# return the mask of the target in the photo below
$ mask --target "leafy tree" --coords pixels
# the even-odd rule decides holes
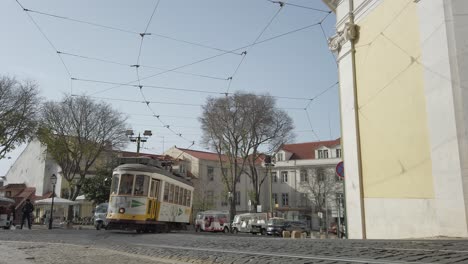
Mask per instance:
[[[0,77],[0,159],[4,158],[7,153],[13,150],[19,145],[25,142],[35,134],[36,130],[38,113],[40,104],[40,100],[37,85],[31,82],[20,82],[13,78],[5,77]]]
[[[125,117],[120,113],[107,104],[102,102],[97,102],[87,97],[81,96],[77,97],[65,96],[62,101],[58,102],[49,101],[44,104],[42,111],[41,119],[42,123],[38,135],[39,140],[47,147],[47,154],[58,163],[61,168],[61,175],[68,182],[69,188],[69,199],[74,200],[80,193],[86,175],[88,175],[93,166],[98,167],[99,163],[105,163],[110,156],[109,154],[113,149],[121,147],[127,140],[125,133]]]
[[[231,220],[237,212],[235,206],[237,185],[242,173],[248,172],[249,164],[251,164],[249,176],[252,180],[256,194],[256,200],[253,204],[257,205],[260,191],[260,186],[263,180],[259,180],[259,176],[256,170],[251,167],[255,167],[259,156],[261,148],[269,144],[276,146],[278,144],[273,142],[282,142],[290,135],[289,132],[293,129],[292,121],[289,116],[275,107],[275,102],[273,98],[267,95],[260,96],[246,93],[236,93],[229,96],[218,98],[208,98],[207,102],[203,107],[203,113],[200,119],[202,126],[204,144],[215,150],[218,154],[218,160],[221,168],[227,168],[221,172],[222,179],[230,196],[229,200]],[[282,122],[277,122],[279,118]],[[278,130],[283,132],[273,132]]]
[[[109,200],[111,184],[112,180],[112,167],[99,167],[96,172],[96,176],[87,178],[83,182],[82,189],[82,193],[85,195],[86,199],[90,200],[97,204],[103,203]]]

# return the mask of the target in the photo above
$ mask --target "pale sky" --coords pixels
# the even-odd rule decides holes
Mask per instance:
[[[167,69],[186,73],[167,72],[141,81],[142,94],[138,87],[122,86],[111,89],[117,85],[76,80],[69,78],[138,85],[135,67],[129,66],[137,64],[141,37],[137,34],[144,32],[158,0],[125,1],[117,0],[94,1],[48,0],[41,1],[18,0],[29,12],[25,12],[15,0],[5,0],[0,2],[0,31],[3,37],[0,43],[0,74],[36,81],[44,98],[48,100],[58,100],[65,94],[84,94],[102,98],[127,116],[130,128],[136,131],[153,130],[153,135],[144,146],[141,152],[160,153],[174,145],[185,148],[194,140],[197,144],[191,148],[204,150],[200,144],[201,134],[198,118],[207,96],[223,96],[229,85],[228,77],[233,77],[228,92],[243,91],[261,94],[267,92],[274,96],[300,98],[305,100],[278,98],[277,106],[285,109],[293,119],[295,126],[296,142],[317,141],[312,128],[320,140],[334,139],[340,136],[339,102],[337,85],[310,102],[307,100],[320,94],[338,81],[336,64],[329,50],[321,26],[317,25],[267,41],[261,41],[320,22],[328,13],[313,9],[329,10],[320,0],[292,0],[279,11],[279,4],[264,0],[203,0],[199,1],[179,0],[160,0],[147,31],[152,34],[144,37],[139,63],[139,75],[140,79],[162,72]],[[19,149],[9,154],[11,159],[0,160],[0,175],[4,175],[23,149]],[[334,34],[335,15],[331,14],[321,24],[327,37]],[[27,15],[31,16],[50,41],[50,44]],[[255,43],[259,44],[232,53],[222,54]],[[181,67],[216,55],[221,55],[186,67]],[[61,56],[69,74],[56,51],[70,54]],[[135,144],[128,144],[127,150],[136,151]],[[159,89],[155,87],[166,87],[186,90]],[[114,29],[100,27],[88,23],[108,26]],[[151,101],[150,110],[143,101]],[[151,115],[158,114],[162,123]],[[65,20],[50,15],[70,18]],[[162,125],[169,125],[173,132]],[[70,19],[88,22],[79,23]],[[239,55],[246,50],[248,55]],[[214,94],[204,93],[199,91],[208,91]],[[115,62],[108,63],[96,59]]]

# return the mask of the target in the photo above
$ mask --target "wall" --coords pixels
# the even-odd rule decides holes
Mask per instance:
[[[40,144],[38,140],[32,140],[26,147],[9,170],[6,175],[7,181],[9,184],[14,183],[25,183],[29,187],[36,187],[36,195],[41,196],[49,190],[44,187],[45,153],[45,147]]]
[[[432,168],[435,185],[435,192],[438,227],[439,235],[450,236],[468,236],[466,210],[467,210],[466,187],[467,172],[465,168],[467,163],[466,124],[466,114],[468,110],[464,105],[468,99],[466,89],[460,85],[464,78],[466,84],[466,61],[467,55],[463,54],[466,49],[468,19],[466,17],[455,15],[466,13],[468,6],[466,1],[451,1],[436,0],[429,2],[425,1],[419,2],[418,9],[421,30],[422,64],[424,69],[425,87],[425,95],[427,103],[428,121],[428,130],[430,131],[431,153],[433,164]]]

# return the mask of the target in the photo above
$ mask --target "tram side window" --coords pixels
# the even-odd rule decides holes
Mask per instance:
[[[178,202],[179,205],[184,205],[184,203],[183,196],[184,198],[185,189],[181,188],[180,187],[180,192]]]
[[[117,194],[119,181],[119,176],[118,174],[114,174],[112,178],[111,194]]]
[[[187,206],[190,206],[191,204],[191,191],[188,191],[187,200]]]
[[[179,186],[175,186],[174,199],[174,203],[176,204],[178,203],[179,189],[180,189]]]
[[[185,206],[187,206],[187,194],[188,190],[184,189],[184,191],[181,204]]]
[[[130,195],[132,194],[133,183],[134,179],[134,175],[128,174],[122,174],[119,189],[119,194]]]
[[[169,197],[169,203],[173,203],[174,199],[173,200],[174,196],[174,187],[176,187],[172,184],[170,184]]]
[[[164,202],[168,202],[169,200],[169,191],[170,187],[168,183],[166,181],[164,184],[164,195],[163,200]]]
[[[149,177],[145,175],[136,175],[135,182],[134,196],[146,196],[148,195],[149,181]]]

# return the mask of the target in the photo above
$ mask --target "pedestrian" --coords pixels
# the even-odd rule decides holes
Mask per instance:
[[[27,199],[25,204],[22,209],[22,214],[23,212],[21,224],[21,229],[23,229],[23,227],[25,219],[27,219],[28,223],[28,228],[31,229],[31,217],[34,210],[34,207],[30,200],[31,199]]]

